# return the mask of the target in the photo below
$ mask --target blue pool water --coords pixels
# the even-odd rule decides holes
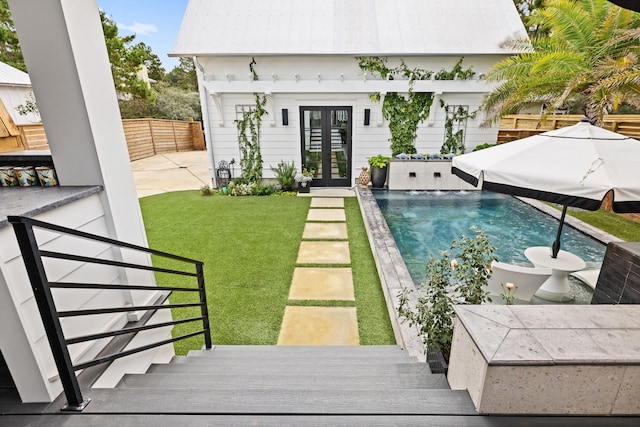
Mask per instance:
[[[559,221],[510,196],[483,191],[442,192],[438,191],[375,191],[374,195],[415,283],[424,281],[424,265],[429,258],[430,252],[437,256],[441,251],[450,249],[452,241],[459,238],[463,235],[474,236],[470,228],[476,226],[483,228],[489,236],[491,244],[497,248],[495,255],[502,262],[530,264],[524,255],[524,250],[531,246],[550,246],[555,239]],[[589,265],[602,263],[606,246],[565,224],[563,229],[562,248],[579,256]]]

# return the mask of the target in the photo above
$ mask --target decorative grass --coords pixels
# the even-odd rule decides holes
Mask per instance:
[[[140,201],[149,243],[149,247],[178,255],[203,261],[213,344],[275,345],[277,341],[304,227],[310,198],[292,197],[204,197],[197,191],[167,193],[144,198]],[[390,344],[395,343],[378,277],[357,202],[354,198],[345,200],[361,344]],[[175,343],[176,354],[185,354],[190,349],[199,349],[204,342],[199,336]],[[173,293],[171,303],[193,302],[196,295],[183,293]],[[180,284],[186,280],[159,274],[157,280],[159,284]],[[174,312],[174,319],[199,316],[197,308]],[[198,327],[191,324],[174,327],[174,335],[183,334]],[[175,269],[176,263],[154,257],[154,265]]]

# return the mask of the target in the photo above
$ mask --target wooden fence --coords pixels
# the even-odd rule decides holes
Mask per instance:
[[[122,121],[130,159],[132,161],[162,153],[184,151],[201,150],[205,149],[204,135],[199,121],[178,121],[155,119],[133,119]],[[0,152],[27,150],[49,149],[43,125],[39,124],[22,125],[16,126],[12,121],[4,129],[10,129],[3,133],[0,125]]]
[[[547,117],[543,122],[540,115],[509,115],[501,118],[498,136],[498,143],[508,142],[551,130],[573,125],[579,122],[585,116],[579,115],[552,115]],[[605,119],[603,127],[607,129],[636,139],[640,139],[640,115],[608,115]]]
[[[189,122],[154,119],[133,119],[129,120],[122,120],[131,161],[136,160],[162,153],[183,151],[200,150],[205,150],[204,137],[200,122],[189,121]]]

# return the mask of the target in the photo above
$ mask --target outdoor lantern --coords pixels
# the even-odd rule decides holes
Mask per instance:
[[[216,172],[217,182],[219,188],[223,188],[228,187],[229,183],[231,180],[231,172],[229,168],[229,163],[223,160],[218,163],[218,167]]]
[[[367,108],[367,109],[364,110],[364,126],[369,126],[370,122],[370,112],[371,110]]]
[[[283,126],[287,126],[288,124],[288,109],[284,108],[283,110],[282,108],[282,124]]]

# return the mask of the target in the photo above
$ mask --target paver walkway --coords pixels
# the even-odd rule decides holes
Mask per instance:
[[[286,307],[277,345],[359,345],[359,338],[356,307],[308,306],[293,305],[293,301],[355,301],[353,281],[344,203],[343,197],[313,197],[310,206],[290,290],[289,297],[290,304]]]

